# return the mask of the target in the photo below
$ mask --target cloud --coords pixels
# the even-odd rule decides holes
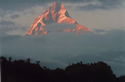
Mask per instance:
[[[44,26],[44,29],[45,27],[47,31],[50,32],[59,32],[63,30],[64,29],[68,29],[66,28],[72,29],[77,27],[73,24],[62,24],[54,23],[49,25]]]
[[[51,3],[56,1],[57,2],[73,3],[84,3],[95,2],[95,1],[100,3],[101,4],[103,5],[99,6],[97,5],[99,4],[95,5],[89,4],[89,5],[84,7],[84,6],[78,8],[83,9],[89,10],[94,9],[102,9],[113,8],[117,8],[119,6],[123,6],[123,4],[124,0],[62,0],[64,1],[60,0],[36,0],[38,1],[34,0],[20,0],[22,1],[16,0],[10,0],[12,1],[8,0],[4,1],[2,0],[0,3],[0,9],[7,10],[21,10],[25,8],[28,8],[29,6],[29,8],[36,5],[45,5],[47,3]]]
[[[113,30],[111,31],[107,31],[103,34],[93,33],[87,33],[76,35],[78,34],[67,32],[51,32],[47,34],[49,35],[43,36],[22,36],[4,36],[0,38],[0,41],[2,45],[2,51],[1,55],[5,56],[9,56],[19,58],[30,58],[35,61],[36,60],[40,60],[42,64],[42,66],[45,66],[53,68],[58,67],[64,67],[69,64],[78,62],[82,60],[84,64],[85,63],[88,63],[100,61],[103,61],[109,64],[112,68],[115,74],[119,75],[123,75],[125,72],[124,67],[125,69],[125,60],[124,62],[125,56],[124,57],[125,51],[125,37],[124,39],[125,32],[121,30]]]
[[[8,21],[2,20],[0,23],[2,25],[14,25],[14,22],[10,21]]]
[[[86,6],[78,6],[77,9],[84,10],[90,10],[103,9],[107,9],[111,8],[111,7],[100,5],[96,5],[90,4]]]
[[[123,0],[119,1],[121,0],[109,0],[111,1],[107,0],[96,0],[94,1],[92,1],[94,2],[87,5],[83,5],[77,6],[77,8],[75,9],[82,10],[88,10],[86,11],[90,10],[88,11],[93,10],[98,10],[96,9],[105,10],[109,10],[113,9],[117,8],[115,9],[119,8],[124,7],[124,5],[125,1]],[[92,4],[95,2],[96,1],[96,4]]]
[[[14,19],[19,17],[19,14],[15,14],[10,16],[13,20]]]
[[[13,34],[14,33],[17,32],[17,34],[20,34],[21,35],[20,33],[18,33],[21,30],[21,31],[25,31],[26,29],[24,27],[18,26],[15,23],[15,22],[12,21],[2,20],[0,21],[0,36],[7,35],[9,31],[10,32],[10,34]],[[13,33],[11,33],[12,31]],[[19,30],[19,31],[18,31]]]
[[[15,23],[11,21],[7,21],[4,20],[0,21],[0,35],[3,35],[7,33],[5,32],[15,29],[13,28]]]

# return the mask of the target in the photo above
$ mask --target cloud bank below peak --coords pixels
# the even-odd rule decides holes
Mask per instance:
[[[5,56],[9,56],[19,58],[30,58],[36,60],[40,60],[43,65],[48,66],[52,68],[60,67],[60,66],[64,67],[69,64],[77,62],[82,61],[85,63],[97,62],[98,61],[103,61],[109,64],[112,68],[115,74],[119,75],[123,75],[125,66],[125,60],[124,62],[125,56],[124,57],[125,51],[125,41],[124,34],[125,36],[125,31],[119,30],[114,30],[112,31],[108,31],[107,33],[103,34],[94,34],[96,33],[91,34],[87,33],[78,35],[74,33],[64,32],[51,32],[49,33],[45,36],[25,36],[27,37],[21,36],[6,36],[0,37],[0,41],[2,45],[1,49],[2,51],[1,55]],[[54,67],[53,65],[54,63]]]

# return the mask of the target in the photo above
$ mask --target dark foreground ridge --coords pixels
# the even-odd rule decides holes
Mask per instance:
[[[26,60],[14,60],[13,62],[11,56],[8,60],[4,57],[0,57],[1,65],[1,71],[2,81],[0,82],[125,82],[125,76],[122,76],[117,78],[113,73],[110,67],[106,63],[102,62],[88,64],[84,64],[81,62],[67,66],[65,69],[62,69],[58,68],[54,70],[52,70],[46,67],[41,67],[40,65],[40,61],[36,61],[36,63],[30,63],[30,59],[29,58]]]

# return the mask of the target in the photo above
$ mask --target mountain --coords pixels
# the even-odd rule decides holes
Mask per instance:
[[[48,9],[47,7],[47,10],[42,14],[35,19],[33,23],[29,29],[26,33],[26,35],[46,35],[47,33],[46,27],[45,29],[44,26],[54,23],[63,24],[73,24],[77,27],[75,28],[70,28],[66,27],[68,28],[61,30],[62,31],[70,32],[81,33],[85,31],[90,31],[89,29],[79,24],[73,19],[71,18],[68,12],[65,8],[63,4],[61,3],[54,2]]]

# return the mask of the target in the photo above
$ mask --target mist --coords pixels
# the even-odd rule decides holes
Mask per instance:
[[[21,59],[31,58],[33,61],[40,60],[42,66],[46,66],[53,69],[57,67],[64,68],[68,65],[74,63],[81,61],[83,61],[83,63],[91,63],[100,61],[104,61],[105,62],[111,66],[114,73],[118,76],[123,75],[125,72],[125,37],[124,39],[125,32],[121,30],[113,30],[107,31],[97,30],[97,32],[95,33],[87,33],[79,34],[68,32],[50,32],[46,35],[36,36],[25,36],[13,35],[9,35],[1,36],[0,39],[1,46],[1,50],[0,54],[3,56],[16,58]]]

